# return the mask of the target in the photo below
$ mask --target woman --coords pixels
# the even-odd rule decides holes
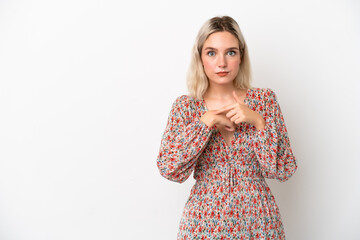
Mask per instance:
[[[285,239],[284,230],[279,210],[274,198],[264,178],[270,178],[285,182],[297,169],[296,160],[292,152],[284,120],[275,94],[270,88],[251,88],[250,83],[251,75],[248,49],[238,25],[230,16],[215,17],[207,21],[200,30],[195,43],[188,78],[189,95],[179,96],[173,104],[162,140],[157,160],[157,165],[162,176],[172,181],[183,183],[194,170],[195,184],[192,188],[184,208],[177,237],[179,239]]]

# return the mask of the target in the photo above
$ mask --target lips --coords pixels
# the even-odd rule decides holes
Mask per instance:
[[[228,75],[229,72],[217,72],[216,74],[219,76],[223,77],[224,76]]]

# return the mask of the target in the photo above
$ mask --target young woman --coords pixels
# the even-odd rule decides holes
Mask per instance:
[[[193,50],[188,79],[189,95],[178,96],[173,104],[162,139],[157,161],[157,165],[162,176],[172,181],[182,183],[194,172],[195,184],[185,205],[180,223],[177,239],[285,239],[284,230],[279,210],[274,198],[264,178],[270,178],[285,182],[297,169],[296,160],[292,152],[283,116],[275,92],[268,88],[254,88],[250,86],[251,73],[248,49],[238,24],[229,15],[208,20],[199,31]]]

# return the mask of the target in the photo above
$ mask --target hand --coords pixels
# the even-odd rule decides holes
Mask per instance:
[[[211,127],[215,125],[219,125],[224,126],[227,131],[235,131],[236,125],[228,119],[225,115],[226,114],[216,114],[214,113],[218,110],[208,110],[201,118],[200,120],[204,122],[207,126]]]
[[[227,114],[225,115],[229,120],[235,124],[238,124],[242,122],[246,122],[251,124],[255,126],[258,130],[262,130],[265,126],[265,121],[262,116],[258,113],[248,108],[247,105],[242,102],[241,101],[237,96],[235,91],[232,91],[233,95],[236,102],[232,104],[226,106],[214,112],[217,115],[225,113]]]

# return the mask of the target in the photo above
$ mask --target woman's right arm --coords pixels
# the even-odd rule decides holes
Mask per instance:
[[[214,129],[214,126],[209,126],[199,119],[196,115],[196,113],[190,111],[190,103],[188,95],[182,95],[176,99],[172,106],[168,119],[168,120],[161,142],[159,153],[157,159],[157,166],[162,176],[169,180],[181,183],[185,181],[190,176],[196,165],[196,161],[206,146]]]

